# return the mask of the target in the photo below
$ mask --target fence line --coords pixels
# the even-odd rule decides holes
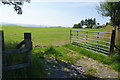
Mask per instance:
[[[89,31],[75,30],[70,30],[70,43],[73,44],[78,45],[82,47],[88,48],[93,50],[99,52],[109,55],[113,53],[114,49],[115,39],[115,30],[112,31],[112,33],[107,32],[103,32]]]
[[[2,59],[2,64],[3,68],[2,66],[3,70],[2,68],[3,71],[1,72],[5,72],[9,70],[13,70],[23,68],[31,65],[32,63],[32,51],[31,53],[32,49],[32,44],[31,37],[31,33],[24,33],[24,40],[17,45],[16,48],[16,49],[9,50],[5,51],[4,46],[4,32],[2,31],[0,31],[0,33],[2,36],[2,57],[3,61]],[[26,54],[25,59],[26,57],[25,63],[21,64],[19,64],[11,66],[7,66],[7,64],[6,57],[4,57],[8,55],[6,54],[12,54],[13,53],[22,53]],[[21,48],[24,44],[25,46],[22,48]]]

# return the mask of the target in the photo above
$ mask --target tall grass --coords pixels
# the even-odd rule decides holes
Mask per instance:
[[[78,60],[79,59],[83,57],[79,55],[77,56],[70,56],[71,54],[75,54],[77,53],[72,53],[69,51],[65,49],[63,48],[65,47],[60,46],[62,47],[58,46],[49,46],[51,47],[47,47],[39,48],[40,52],[41,51],[42,54],[43,55],[39,54],[38,53],[39,57],[54,57],[55,59],[55,60],[68,62],[68,63],[72,64]],[[67,54],[70,53],[69,55]]]
[[[44,66],[42,61],[40,60],[38,55],[37,54],[41,52],[38,51],[39,52],[35,52],[36,50],[33,48],[32,54],[33,52],[32,57],[33,64],[32,65],[28,67],[15,70],[9,71],[7,71],[7,72],[3,74],[3,79],[7,79],[12,78],[16,79],[21,78],[40,78],[44,77],[44,76],[46,73],[44,69]],[[9,66],[13,66],[19,64],[24,64],[25,62],[25,54],[27,53],[18,53],[20,54],[16,53],[13,53],[5,56],[6,62],[7,62],[6,67]],[[17,44],[13,42],[9,43],[11,42],[7,42],[5,45],[5,50],[15,49],[16,45]]]
[[[42,60],[41,59],[41,58],[50,57],[54,57],[55,59],[55,61],[63,61],[67,62],[71,64],[75,63],[78,59],[82,58],[79,54],[76,58],[76,55],[75,57],[67,55],[67,53],[69,53],[71,52],[65,49],[63,48],[65,47],[60,46],[62,47],[58,46],[51,46],[49,47],[33,47],[32,54],[32,59],[33,63],[32,65],[28,67],[15,70],[7,72],[7,73],[3,75],[3,79],[11,78],[15,79],[22,78],[42,78],[46,77],[47,72],[44,68],[44,64]],[[14,54],[6,55],[7,62],[7,66],[16,65],[16,64],[20,64],[24,63],[25,57],[25,55],[24,57],[25,53],[19,53],[21,54],[16,53],[12,53]],[[16,45],[16,44],[10,43],[5,44],[9,46],[9,47],[11,46],[10,50],[11,49],[14,49]],[[6,51],[7,50],[10,48],[6,47]],[[12,44],[12,46],[10,45]]]

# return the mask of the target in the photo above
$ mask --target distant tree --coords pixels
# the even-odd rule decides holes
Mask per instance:
[[[80,20],[82,21],[80,22],[82,27],[84,24],[84,20]]]
[[[94,17],[93,21],[93,25],[96,25],[96,19]]]
[[[93,20],[92,18],[90,19],[85,20],[87,21],[87,28],[92,28],[95,24],[96,26],[96,19],[94,18]]]
[[[87,25],[88,24],[88,20],[86,19],[85,18],[84,25]]]
[[[80,23],[76,24],[74,24],[73,28],[82,28]]]
[[[73,28],[78,28],[78,24],[74,24]]]
[[[92,17],[91,19],[87,19],[87,28],[92,28],[93,24],[93,22]]]
[[[100,23],[97,23],[97,25],[100,25]]]
[[[80,23],[76,24],[74,24],[73,28],[82,28],[83,25],[86,25],[88,29],[89,28],[92,28],[94,24],[95,26],[96,24],[96,19],[94,18],[95,19],[90,18],[92,19],[87,18],[89,19],[81,20]]]
[[[78,25],[81,29],[81,23],[78,23]]]
[[[25,1],[26,2],[30,3],[30,1],[32,0],[4,0],[0,1],[2,4],[7,5],[13,5],[14,7],[13,6],[14,10],[18,13],[16,14],[22,14],[23,10],[22,12],[22,8],[21,8]]]
[[[107,25],[110,23],[106,22],[106,26]]]

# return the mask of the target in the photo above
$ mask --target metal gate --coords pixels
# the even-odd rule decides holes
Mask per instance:
[[[113,53],[115,40],[115,30],[112,31],[112,33],[107,32],[103,32],[89,31],[75,30],[70,30],[70,43],[76,45],[89,49],[102,53],[109,55],[112,53]]]

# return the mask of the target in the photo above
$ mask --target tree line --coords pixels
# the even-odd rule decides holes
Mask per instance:
[[[98,24],[99,26],[99,23],[97,23],[95,18],[91,19],[93,18],[89,19],[90,18],[83,20],[80,21],[80,23],[76,24],[73,25],[73,28],[82,28],[82,26],[86,25],[88,27],[86,28],[91,28],[95,25]]]

